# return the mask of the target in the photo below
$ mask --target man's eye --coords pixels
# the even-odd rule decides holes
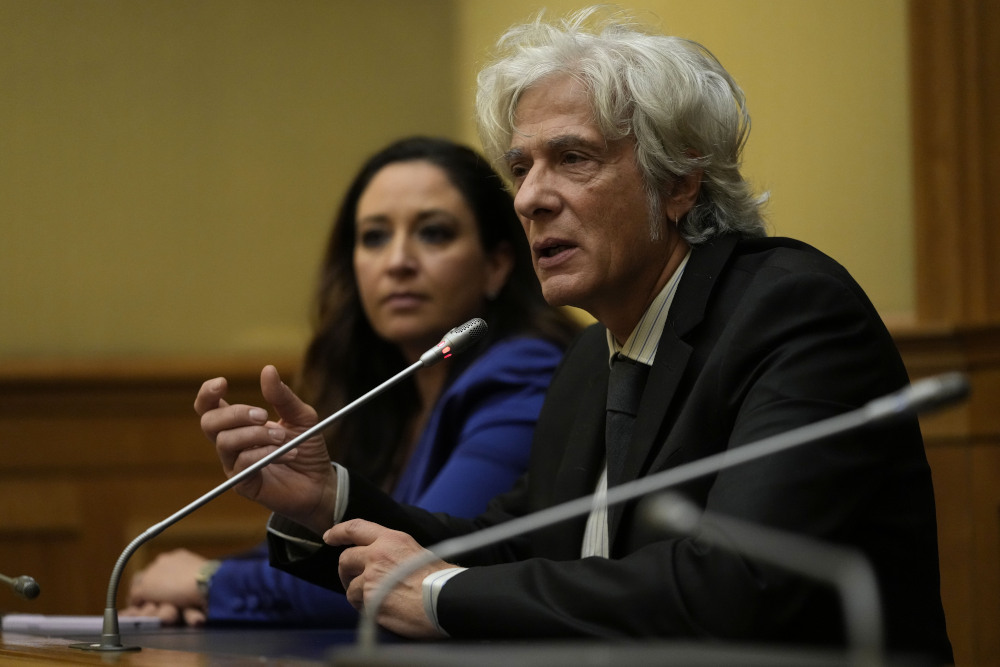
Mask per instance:
[[[575,164],[583,161],[584,157],[579,154],[573,152],[564,154],[563,161],[568,164]]]
[[[512,178],[516,180],[523,178],[527,174],[528,170],[526,166],[517,164],[519,165],[512,165],[510,168],[510,174]]]
[[[363,230],[359,238],[360,245],[367,248],[373,248],[385,245],[388,235],[385,231],[376,229]]]

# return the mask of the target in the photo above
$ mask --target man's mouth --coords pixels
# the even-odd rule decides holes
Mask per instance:
[[[539,253],[540,257],[552,257],[570,248],[570,245],[560,244],[556,244],[541,249]]]

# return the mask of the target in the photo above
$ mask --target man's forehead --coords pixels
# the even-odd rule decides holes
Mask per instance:
[[[591,100],[583,83],[568,75],[554,75],[538,81],[521,93],[515,104],[512,120],[514,135],[520,133],[526,135],[542,129],[554,134],[563,133],[557,128],[566,127],[568,132],[580,133],[580,128],[596,131],[595,117]]]

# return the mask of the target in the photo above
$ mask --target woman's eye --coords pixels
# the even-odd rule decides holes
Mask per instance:
[[[386,240],[388,239],[388,235],[384,230],[376,229],[368,229],[361,232],[359,239],[360,245],[367,248],[374,248],[385,244]]]
[[[452,226],[444,224],[429,224],[420,228],[419,232],[419,236],[422,241],[433,244],[440,244],[448,242],[454,239],[456,235],[454,228]]]

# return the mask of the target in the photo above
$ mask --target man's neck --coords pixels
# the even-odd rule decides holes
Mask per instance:
[[[667,260],[654,282],[642,292],[645,298],[628,299],[625,295],[619,295],[621,307],[614,312],[598,314],[590,313],[609,330],[619,345],[624,345],[653,301],[675,274],[689,252],[689,245],[680,237],[670,250]]]

